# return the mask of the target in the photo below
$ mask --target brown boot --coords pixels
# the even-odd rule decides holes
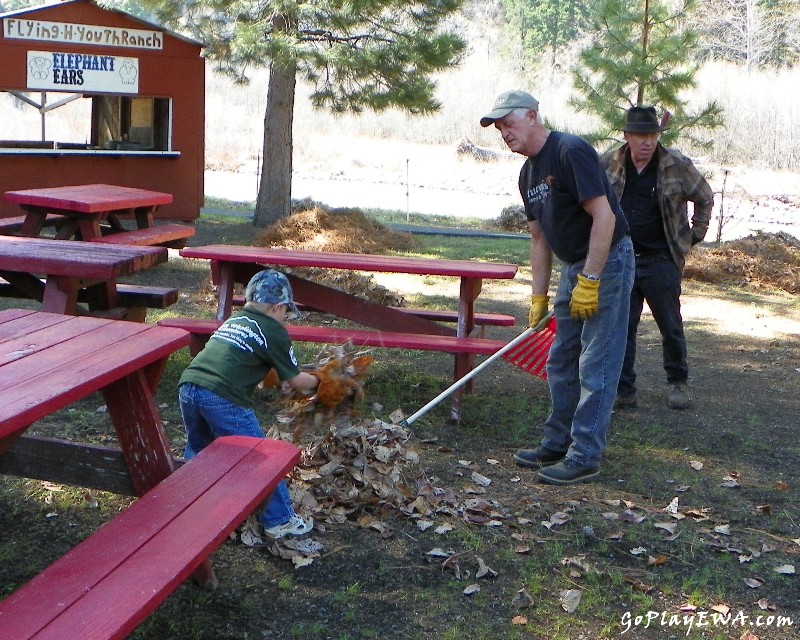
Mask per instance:
[[[687,383],[677,383],[673,385],[669,395],[669,408],[681,410],[687,408],[690,403],[689,389]]]

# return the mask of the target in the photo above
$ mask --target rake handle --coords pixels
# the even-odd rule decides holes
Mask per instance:
[[[450,395],[456,390],[465,384],[486,367],[535,333],[542,330],[546,327],[553,316],[553,311],[546,314],[535,326],[529,328],[501,348],[483,361],[464,376],[456,381],[421,408],[401,422],[402,426],[407,427],[435,406],[442,400]]]

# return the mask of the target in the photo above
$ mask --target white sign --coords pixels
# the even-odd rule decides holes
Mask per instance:
[[[27,89],[66,91],[79,93],[88,92],[102,92],[138,94],[139,59],[125,57],[76,53],[27,51]]]
[[[104,26],[10,18],[5,18],[3,22],[3,30],[5,38],[87,45],[112,46],[157,50],[163,49],[163,32],[152,30],[126,29]]]

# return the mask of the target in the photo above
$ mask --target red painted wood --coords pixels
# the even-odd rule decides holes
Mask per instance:
[[[103,396],[129,469],[132,483],[137,495],[143,495],[176,469],[169,442],[167,438],[145,373],[142,369],[108,385],[103,388]]]
[[[365,346],[439,351],[453,353],[470,353],[490,355],[506,344],[502,341],[483,338],[477,338],[376,331],[359,329],[293,325],[286,325],[287,330],[294,341],[306,341],[320,343],[344,343],[351,340],[355,346]],[[182,328],[195,335],[208,336],[222,323],[216,320],[192,318],[173,317],[160,320],[159,326]]]
[[[189,238],[195,235],[195,228],[189,225],[173,224],[166,224],[146,228],[120,232],[92,238],[92,241],[107,244],[122,244],[144,246],[152,246]]]
[[[328,252],[301,251],[232,245],[209,245],[198,247],[189,247],[181,250],[180,254],[185,257],[236,262],[254,263],[265,265],[308,266],[374,272],[390,272],[429,275],[501,279],[510,279],[516,275],[517,265],[510,264],[480,262],[476,261],[431,259],[403,256],[391,256],[367,254],[352,254]]]
[[[292,445],[279,441],[234,436],[219,439],[78,546],[0,603],[0,636],[5,640],[45,640],[71,638],[94,640],[124,638],[160,604],[230,533],[252,511],[273,491],[276,485],[297,462],[301,451]]]
[[[0,236],[0,271],[8,271],[103,280],[115,278],[155,266],[168,260],[168,250],[163,247],[144,247],[121,245],[104,245],[87,242],[8,236]]]
[[[22,429],[44,416],[141,369],[146,369],[149,387],[153,388],[154,382],[150,367],[158,365],[174,351],[189,344],[189,335],[179,330],[163,331],[164,327],[86,317],[77,317],[11,310],[0,312],[0,387],[3,391],[3,400],[0,404],[0,437]]]
[[[44,208],[51,213],[68,212],[93,213],[107,213],[113,211],[122,211],[135,208],[170,204],[173,199],[173,194],[115,185],[101,184],[88,184],[46,188],[39,188],[5,192],[2,197],[5,201],[25,206]]]

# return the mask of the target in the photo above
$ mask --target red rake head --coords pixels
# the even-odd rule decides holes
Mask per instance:
[[[546,380],[547,376],[545,367],[550,348],[554,340],[556,331],[556,321],[554,316],[547,325],[540,331],[536,332],[509,351],[502,355],[503,359],[526,371]]]

